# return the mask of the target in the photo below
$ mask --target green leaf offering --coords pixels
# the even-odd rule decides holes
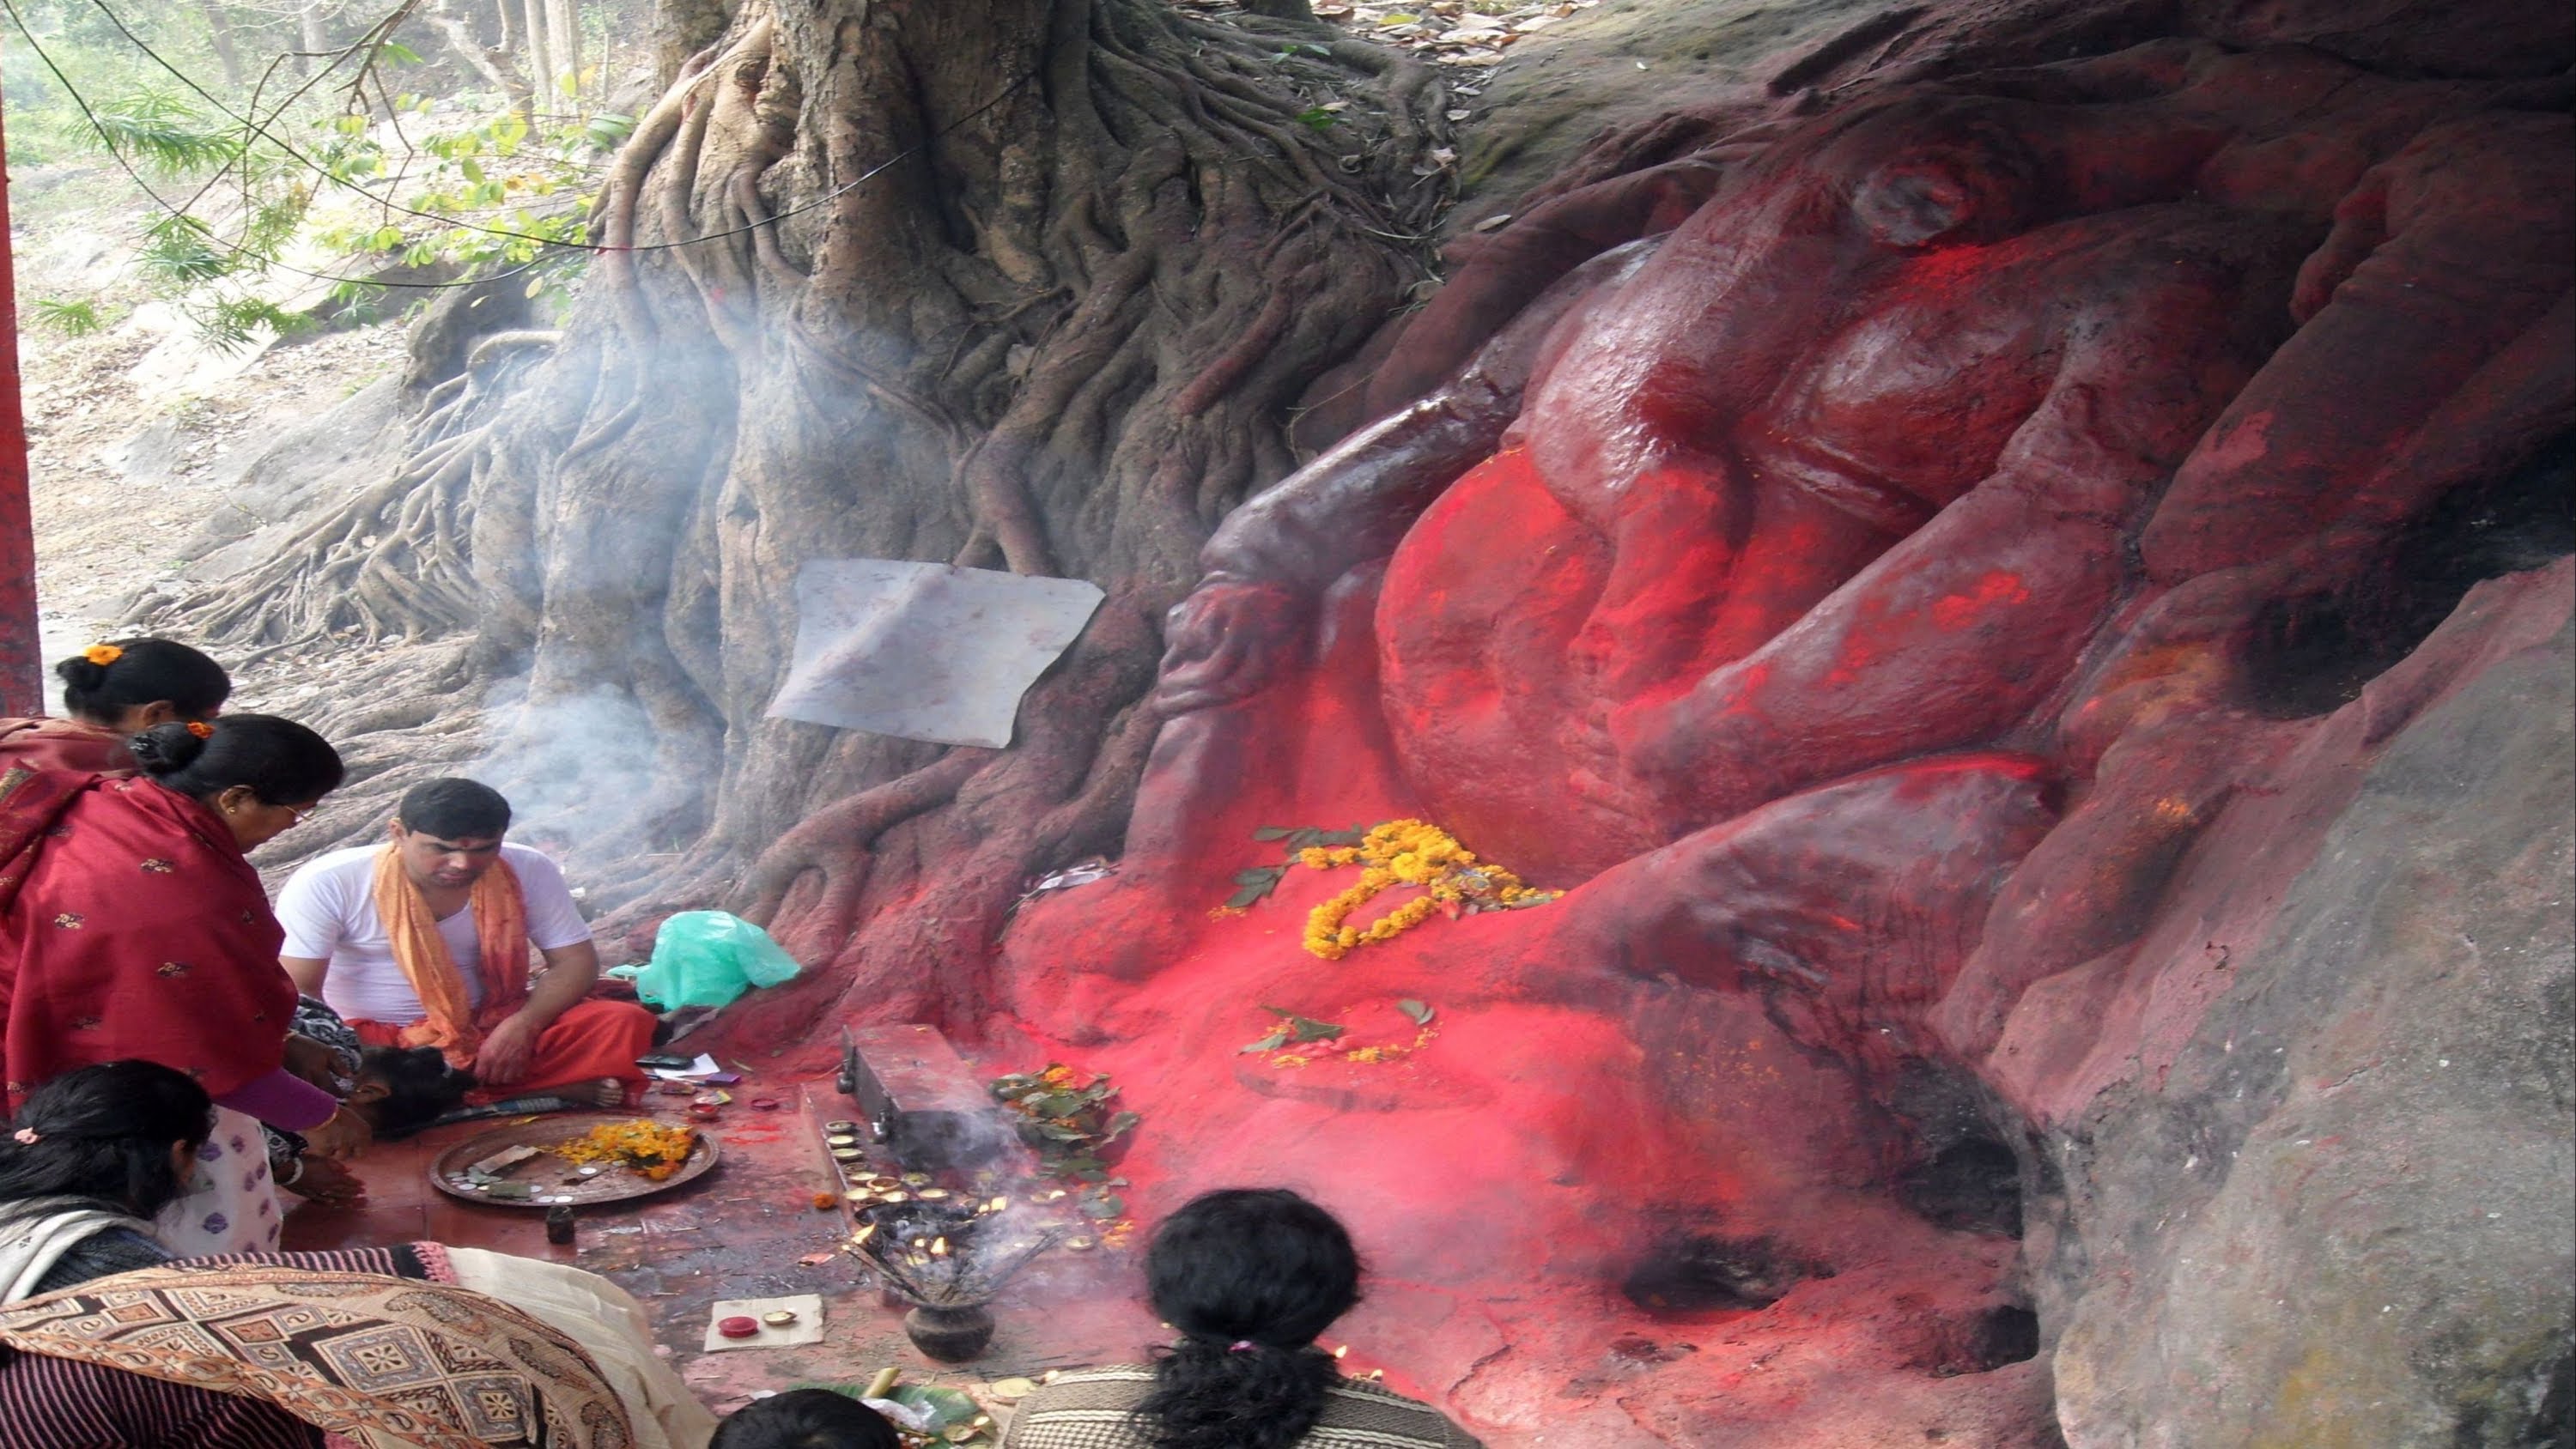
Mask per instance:
[[[1335,1039],[1345,1034],[1345,1029],[1339,1025],[1322,1021],[1272,1006],[1263,1005],[1262,1009],[1283,1019],[1288,1042],[1294,1044]]]
[[[1404,999],[1396,1003],[1399,1010],[1421,1027],[1428,1025],[1434,1016],[1434,1010],[1424,1002],[1413,999]]]

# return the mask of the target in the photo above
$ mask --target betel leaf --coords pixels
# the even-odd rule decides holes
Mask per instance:
[[[1344,1027],[1264,1004],[1261,1009],[1281,1018],[1290,1043],[1303,1043],[1334,1039],[1344,1035]]]
[[[1136,1127],[1141,1121],[1141,1114],[1131,1110],[1117,1112],[1106,1123],[1101,1136],[1103,1144],[1113,1141]]]
[[[1234,879],[1238,888],[1225,904],[1230,909],[1246,908],[1271,894],[1278,886],[1286,871],[1285,866],[1251,868],[1236,872]]]
[[[1253,839],[1262,842],[1274,842],[1286,840],[1298,831],[1296,827],[1275,827],[1265,826],[1257,828],[1253,833]]]
[[[1433,1009],[1422,1001],[1413,999],[1403,999],[1396,1003],[1398,1009],[1419,1025],[1428,1025],[1434,1015]]]
[[[1239,1049],[1240,1054],[1260,1053],[1276,1050],[1286,1045],[1290,1038],[1289,1030],[1283,1027],[1275,1030],[1262,1038]]]

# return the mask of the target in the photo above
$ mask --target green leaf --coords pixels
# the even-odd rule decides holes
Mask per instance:
[[[459,163],[461,173],[469,182],[480,183],[485,180],[485,175],[479,163],[471,155],[461,159]]]
[[[94,301],[86,300],[70,302],[54,299],[35,299],[31,308],[31,320],[67,336],[75,337],[91,335],[103,330],[105,323]]]
[[[1296,828],[1263,826],[1256,829],[1253,833],[1253,839],[1262,842],[1274,842],[1284,840],[1298,832]]]
[[[393,61],[398,64],[415,65],[424,63],[423,58],[418,52],[403,44],[387,39],[378,46],[378,54],[382,57]]]
[[[1275,1006],[1264,1005],[1260,1008],[1282,1018],[1289,1043],[1300,1043],[1334,1039],[1344,1035],[1345,1029],[1341,1026],[1301,1015]]]
[[[1119,1112],[1110,1117],[1104,1128],[1100,1138],[1103,1144],[1114,1141],[1136,1127],[1141,1121],[1141,1114],[1129,1110]]]
[[[1329,130],[1338,120],[1338,115],[1319,106],[1310,108],[1296,116],[1296,120],[1312,129],[1319,131]]]
[[[1277,887],[1286,874],[1286,866],[1252,868],[1236,872],[1234,879],[1238,888],[1225,904],[1232,909],[1246,908],[1271,894]]]
[[[970,1420],[981,1411],[974,1399],[962,1390],[937,1386],[912,1385],[906,1384],[891,1391],[891,1400],[910,1408],[929,1411],[934,1420],[933,1427],[938,1430]]]
[[[1266,1052],[1276,1050],[1286,1045],[1290,1038],[1290,1032],[1285,1028],[1274,1031],[1268,1035],[1239,1049],[1239,1054],[1248,1054]]]
[[[1107,1220],[1122,1216],[1126,1210],[1123,1198],[1113,1193],[1096,1199],[1087,1199],[1081,1205],[1081,1210],[1084,1215],[1097,1220]]]
[[[1419,1025],[1428,1025],[1434,1016],[1434,1010],[1421,1000],[1405,999],[1396,1003],[1398,1009]]]

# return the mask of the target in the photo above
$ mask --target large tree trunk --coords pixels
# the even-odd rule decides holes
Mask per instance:
[[[208,25],[210,43],[222,72],[228,96],[242,92],[244,81],[232,27],[219,0],[200,0],[200,9]]]
[[[551,38],[544,0],[519,0],[522,50],[537,109],[553,110],[556,71],[551,52]],[[502,0],[505,7],[514,0]]]
[[[511,107],[533,126],[535,120],[531,85],[511,54],[510,0],[502,0],[498,10],[503,18],[502,38],[498,46],[484,43],[474,16],[460,10],[460,0],[433,0],[422,16],[442,33],[452,50],[475,72],[504,95]]]
[[[1304,387],[1346,356],[1430,274],[1424,232],[1447,192],[1440,88],[1426,70],[1312,24],[1188,15],[1154,0],[752,0],[645,118],[615,165],[594,221],[605,244],[562,335],[509,333],[431,395],[409,465],[268,568],[194,604],[192,622],[218,638],[282,648],[356,630],[368,639],[479,630],[473,672],[525,692],[493,772],[577,796],[532,803],[630,912],[728,903],[768,922],[832,990],[864,989],[872,1010],[956,1021],[981,993],[981,969],[1005,911],[1033,871],[1117,848],[1155,720],[1144,708],[1164,610],[1192,585],[1198,547],[1231,506],[1292,467],[1283,424]],[[1092,579],[1109,593],[1083,638],[1030,695],[1010,750],[952,749],[763,718],[788,658],[795,572],[809,558],[927,559]],[[386,770],[363,788],[394,791],[435,764]]]
[[[548,34],[548,51],[558,88],[574,96],[581,95],[582,57],[578,0],[545,0]]]

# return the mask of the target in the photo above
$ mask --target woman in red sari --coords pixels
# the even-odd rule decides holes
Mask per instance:
[[[136,765],[125,744],[131,735],[164,724],[215,720],[231,690],[230,677],[212,659],[190,647],[163,639],[135,638],[99,644],[54,666],[63,683],[64,717],[0,718],[0,769],[19,764],[30,768],[104,772],[133,770]]]
[[[350,1155],[368,1140],[364,1125],[328,1094],[287,1072],[283,1060],[297,993],[276,960],[282,934],[246,851],[297,823],[343,776],[338,754],[309,728],[270,716],[244,715],[207,723],[168,723],[134,735],[128,744],[143,774],[129,777],[10,768],[0,773],[0,1050],[10,1102],[62,1072],[117,1059],[142,1059],[190,1073],[217,1102],[219,1120],[190,1193],[161,1217],[158,1236],[181,1254],[264,1250],[276,1242],[278,1212],[258,1122],[302,1133],[325,1155]]]

